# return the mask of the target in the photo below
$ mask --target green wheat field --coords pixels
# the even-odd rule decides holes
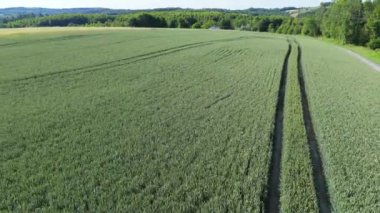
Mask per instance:
[[[282,146],[278,185],[273,188],[279,191],[280,212],[318,212],[323,208],[315,177],[318,172],[323,173],[329,198],[328,206],[334,212],[375,212],[379,210],[380,196],[380,74],[335,46],[312,38],[265,33],[213,30],[93,28],[34,28],[19,30],[0,30],[0,211],[32,212],[261,212],[265,210],[272,182],[273,157],[275,153],[273,142],[276,135],[277,117],[283,123]],[[312,121],[323,171],[315,169],[306,121]],[[305,105],[301,95],[307,95],[310,120],[305,120]]]

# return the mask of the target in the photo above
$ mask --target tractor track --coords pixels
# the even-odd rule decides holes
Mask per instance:
[[[288,72],[288,64],[290,55],[292,50],[292,46],[289,41],[288,50],[286,54],[282,69],[279,91],[277,99],[276,111],[274,121],[274,129],[272,135],[272,154],[269,169],[269,173],[267,185],[266,196],[264,200],[264,211],[272,213],[279,212],[280,197],[280,193],[279,189],[280,185],[281,165],[283,134],[284,107],[286,88],[286,84]]]
[[[319,150],[318,143],[311,116],[307,94],[305,84],[304,76],[304,72],[302,64],[302,50],[300,44],[297,43],[298,53],[297,59],[298,77],[301,93],[301,102],[302,106],[303,116],[309,149],[312,166],[313,179],[319,210],[322,213],[331,213],[331,205],[328,190],[326,179],[324,173],[323,165],[321,155]]]
[[[55,42],[71,40],[84,38],[100,36],[103,34],[92,34],[84,35],[86,34],[82,34],[80,35],[70,35],[55,37],[43,39],[34,40],[34,41],[15,42],[4,43],[0,44],[0,47],[9,47],[22,46],[36,44],[41,44],[49,42]]]
[[[16,82],[46,77],[51,76],[68,73],[75,73],[77,74],[82,73],[93,72],[101,70],[113,68],[127,65],[143,61],[154,58],[186,50],[198,47],[207,45],[208,44],[194,43],[195,44],[184,45],[167,49],[152,52],[135,56],[130,57],[111,61],[82,67],[70,69],[58,71],[56,72],[48,73],[37,75],[11,80],[10,81]]]
[[[223,39],[207,41],[194,43],[183,45],[178,46],[166,49],[155,51],[139,55],[125,58],[115,60],[101,63],[93,65],[86,66],[49,73],[42,74],[30,76],[28,77],[15,79],[7,81],[0,82],[0,84],[4,83],[13,82],[18,82],[28,80],[35,79],[57,75],[61,74],[70,73],[77,73],[75,74],[83,73],[99,71],[123,66],[144,61],[147,60],[163,56],[187,50],[196,48],[210,45],[221,42],[229,42],[242,40],[247,39],[256,38],[256,36],[244,36],[240,37],[227,39]]]

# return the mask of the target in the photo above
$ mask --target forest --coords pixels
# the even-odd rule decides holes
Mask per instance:
[[[0,27],[7,28],[34,27],[63,26],[82,26],[131,27],[183,28],[240,30],[266,32],[271,32],[285,34],[301,34],[316,37],[321,36],[334,39],[342,43],[367,46],[373,49],[380,49],[380,0],[367,1],[363,2],[360,0],[337,0],[330,3],[323,3],[316,9],[310,12],[304,13],[294,17],[280,13],[270,14],[271,13],[255,14],[247,11],[209,10],[182,10],[140,11],[124,14],[60,14],[54,15],[24,14],[18,17],[4,18],[0,21]]]

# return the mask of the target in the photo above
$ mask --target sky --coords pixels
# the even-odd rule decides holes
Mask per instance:
[[[119,9],[146,9],[170,7],[195,8],[193,9],[206,8],[242,9],[246,9],[251,7],[260,8],[278,8],[292,6],[298,7],[311,6],[317,6],[323,1],[317,0],[0,0],[0,8],[15,7],[35,7],[58,8],[90,7],[99,7]],[[328,0],[324,0],[323,2],[330,1]]]

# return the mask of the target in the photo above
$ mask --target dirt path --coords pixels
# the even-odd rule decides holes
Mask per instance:
[[[360,61],[366,64],[376,71],[379,72],[380,72],[380,64],[377,64],[369,60],[358,54],[353,52],[353,51],[343,48],[339,47],[342,49],[350,55]]]

